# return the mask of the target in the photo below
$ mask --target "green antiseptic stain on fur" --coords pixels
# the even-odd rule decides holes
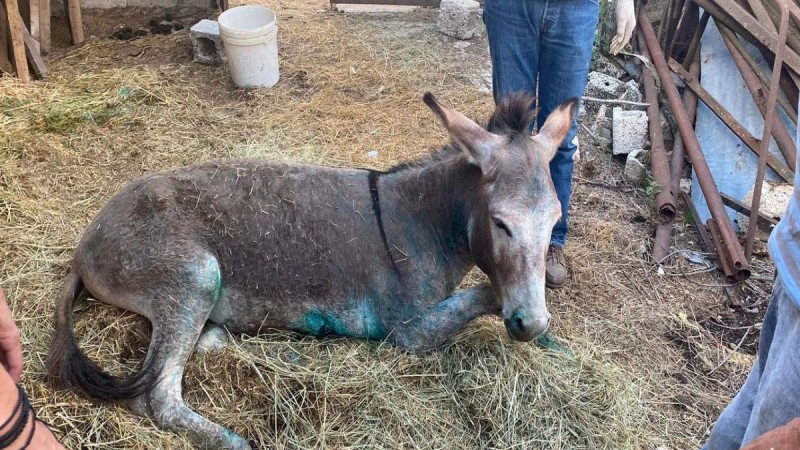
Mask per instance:
[[[317,310],[312,310],[305,314],[304,321],[305,327],[305,331],[315,336],[324,336],[334,334],[344,336],[349,336],[348,331],[342,322],[329,313]]]

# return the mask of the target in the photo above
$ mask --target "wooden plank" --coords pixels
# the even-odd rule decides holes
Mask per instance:
[[[67,12],[69,17],[69,21],[73,44],[76,45],[81,45],[84,41],[84,37],[82,24],[80,0],[65,0],[67,7]]]
[[[1,0],[0,2],[0,70],[8,74],[13,74],[14,72],[13,66],[9,58],[8,49],[9,51],[8,27],[7,16]]]
[[[47,74],[47,67],[40,54],[38,44],[27,29],[23,27],[22,32],[28,58],[30,63],[34,70],[35,75],[39,78],[45,78]]]
[[[40,33],[40,43],[41,55],[45,56],[49,54],[51,46],[51,4],[50,0],[40,0],[39,11]]]
[[[39,43],[40,35],[40,19],[39,8],[40,4],[39,0],[29,0],[30,28],[30,33],[31,37],[35,40],[36,52],[40,53]],[[26,45],[28,44],[26,41]]]
[[[10,29],[14,60],[14,65],[18,79],[24,82],[30,82],[31,78],[28,69],[22,30],[24,26],[19,10],[17,0],[6,0],[6,11]]]
[[[749,217],[751,213],[750,207],[727,194],[721,192],[720,194],[724,204],[738,212]],[[767,231],[771,231],[772,227],[776,226],[780,220],[770,217],[759,211],[758,214],[758,226]]]
[[[343,0],[339,1],[331,0],[331,5],[336,4],[364,4],[387,5],[421,6],[426,7],[439,7],[440,1],[442,0]]]

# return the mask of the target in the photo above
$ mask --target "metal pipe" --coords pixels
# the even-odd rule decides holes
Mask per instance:
[[[748,260],[751,258],[756,230],[756,226],[760,204],[762,188],[769,149],[769,138],[772,133],[773,124],[776,114],[777,92],[780,80],[784,54],[786,50],[785,42],[788,32],[789,12],[787,0],[779,0],[781,11],[781,19],[778,37],[778,45],[775,51],[775,58],[767,103],[767,113],[762,135],[762,151],[759,157],[758,169],[752,199],[750,221],[745,240],[745,254]]]
[[[699,53],[700,44],[701,38],[705,30],[710,17],[709,11],[704,11],[701,16],[700,21],[692,39],[684,61],[684,68],[689,69],[695,58]]]
[[[734,271],[730,264],[730,258],[725,251],[725,247],[722,243],[719,228],[713,218],[708,220],[706,224],[717,254],[718,264],[719,267],[729,282],[734,282],[736,278]]]
[[[766,118],[766,106],[764,103],[764,92],[765,88],[756,74],[749,66],[733,44],[732,40],[736,38],[731,31],[723,25],[717,24],[723,39],[731,55],[741,74],[744,81],[763,117]],[[775,120],[772,134],[790,170],[794,171],[797,154],[795,145],[782,120]]]
[[[669,66],[679,77],[685,81],[687,87],[695,92],[695,93],[723,122],[741,141],[757,155],[761,156],[761,142],[756,138],[740,123],[715,99],[702,87],[698,81],[690,76],[685,71],[682,66],[670,58]],[[792,182],[794,178],[794,172],[790,170],[786,164],[780,161],[773,155],[769,151],[766,155],[768,165],[780,176],[788,182]]]
[[[670,75],[663,52],[657,43],[654,31],[643,9],[639,13],[639,24],[652,57],[652,61],[656,69],[664,90],[672,109],[687,152],[689,156],[712,215],[720,226],[720,233],[723,244],[731,256],[735,269],[742,272],[743,276],[749,276],[749,264],[737,239],[729,220],[724,206],[695,134],[682,103],[677,89]]]
[[[655,198],[656,210],[659,217],[664,222],[671,221],[675,216],[676,209],[673,194],[668,160],[664,144],[663,133],[660,121],[659,99],[654,77],[649,68],[643,65],[642,76],[646,101],[648,104],[647,111],[651,148],[650,157],[653,176],[658,186],[659,191]],[[639,48],[644,57],[650,59],[650,55],[643,38],[639,33]]]
[[[680,189],[680,181],[684,166],[685,157],[683,141],[679,133],[677,134],[673,148],[670,171],[673,196],[677,198],[678,195],[686,196]],[[669,253],[670,244],[673,227],[673,221],[657,225],[653,248],[653,258],[658,264],[662,263]],[[689,122],[693,123],[696,114],[697,106],[697,98],[690,89],[685,89],[683,96],[683,103],[686,109]],[[700,66],[699,53],[695,53],[695,60],[690,67],[690,74],[696,78],[699,76]],[[701,234],[701,239],[706,235]],[[706,232],[703,226],[702,232]]]
[[[680,182],[685,160],[685,149],[682,137],[679,133],[675,138],[675,142],[673,149],[671,163],[671,181],[674,196],[680,191]],[[697,96],[689,89],[685,89],[683,96],[683,103],[687,113],[687,117],[690,124],[694,123],[697,107]],[[700,76],[700,64],[699,53],[695,53],[695,58],[690,67],[690,75],[696,79]]]

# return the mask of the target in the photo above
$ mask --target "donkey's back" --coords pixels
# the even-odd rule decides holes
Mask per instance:
[[[300,312],[348,297],[353,291],[375,289],[375,275],[387,262],[380,247],[373,249],[379,241],[368,186],[368,171],[280,163],[251,159],[216,162],[140,177],[110,200],[87,230],[78,248],[74,263],[88,290],[103,300],[153,319],[153,303],[166,286],[204,284],[216,290],[217,302],[208,319],[237,332],[251,332],[266,327],[285,328],[294,321],[306,321]]]

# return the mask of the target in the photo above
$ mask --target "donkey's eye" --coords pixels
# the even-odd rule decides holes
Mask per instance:
[[[509,238],[512,238],[512,234],[509,229],[503,221],[498,218],[493,218],[494,224],[500,229],[504,231],[505,231]]]

